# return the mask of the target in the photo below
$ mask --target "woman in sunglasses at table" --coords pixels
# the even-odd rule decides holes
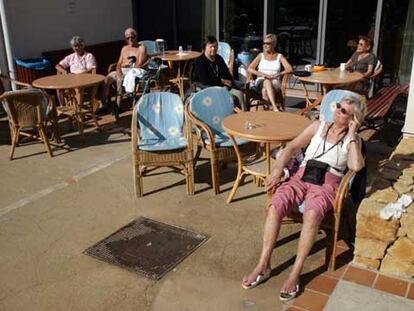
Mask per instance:
[[[263,47],[263,52],[256,57],[248,67],[248,72],[257,76],[256,80],[254,82],[256,88],[261,89],[262,93],[263,99],[270,102],[273,107],[277,107],[277,92],[280,92],[280,81],[282,76],[293,71],[292,67],[286,59],[281,53],[277,53],[275,50],[277,43],[277,38],[275,34],[268,34],[264,36]],[[284,70],[282,71],[282,66]]]
[[[329,124],[323,121],[315,121],[297,137],[286,145],[276,162],[271,175],[265,180],[266,190],[273,194],[265,222],[261,255],[255,268],[243,278],[242,287],[248,289],[255,287],[270,277],[271,273],[271,255],[278,237],[282,219],[303,202],[306,201],[303,213],[303,223],[296,256],[292,270],[283,284],[280,291],[280,300],[286,301],[294,298],[299,291],[299,281],[304,262],[313,246],[320,222],[333,207],[336,193],[346,168],[356,171],[361,170],[365,165],[363,156],[361,152],[361,140],[356,133],[363,120],[367,107],[355,96],[344,96],[334,109],[334,122]],[[292,177],[286,179],[284,170],[292,156],[306,146],[305,157],[298,170]]]
[[[356,51],[353,54],[346,64],[346,69],[351,71],[355,71],[359,72],[363,74],[363,80],[351,86],[349,89],[360,93],[366,95],[369,89],[370,83],[369,79],[373,73],[375,64],[377,63],[377,57],[371,51],[373,47],[373,43],[371,38],[367,36],[360,36]]]

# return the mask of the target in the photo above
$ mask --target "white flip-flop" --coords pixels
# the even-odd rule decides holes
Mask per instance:
[[[280,300],[283,301],[289,301],[295,298],[299,292],[299,284],[297,284],[294,291],[290,292],[280,292]]]
[[[270,278],[271,272],[271,270],[267,270],[265,273],[261,273],[257,275],[256,279],[249,284],[243,284],[242,282],[242,287],[245,289],[251,289],[266,281],[266,280]]]

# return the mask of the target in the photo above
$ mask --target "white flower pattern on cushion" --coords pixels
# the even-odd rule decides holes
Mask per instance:
[[[218,124],[219,124],[220,120],[221,120],[219,116],[215,115],[212,119],[213,123]]]
[[[174,137],[177,136],[177,135],[179,132],[177,128],[173,126],[171,126],[168,130],[168,131],[170,135],[170,136]]]
[[[175,111],[177,114],[181,114],[183,111],[183,106],[182,105],[178,105],[175,107]]]
[[[204,98],[202,102],[203,102],[203,105],[208,107],[211,106],[212,102],[212,101],[211,97],[208,97],[208,96]]]
[[[330,103],[329,106],[331,110],[331,111],[335,111],[336,107],[336,104],[338,104],[334,101]]]
[[[160,110],[161,106],[159,102],[158,102],[153,105],[152,106],[153,111],[158,114],[160,113]]]

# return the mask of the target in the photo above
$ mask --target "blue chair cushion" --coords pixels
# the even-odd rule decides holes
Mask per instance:
[[[147,150],[169,150],[168,147],[172,150],[185,147],[187,143],[183,133],[184,119],[184,109],[183,104],[180,98],[177,94],[166,92],[155,92],[143,95],[137,104],[137,119],[139,124],[141,140],[138,147]]]
[[[223,58],[226,63],[227,64],[228,64],[230,60],[231,48],[229,44],[225,42],[219,42],[218,45],[218,49],[217,53]]]
[[[175,150],[179,149],[186,148],[188,143],[186,138],[184,137],[181,137],[177,138],[171,138],[167,140],[155,139],[144,139],[139,141],[138,147],[139,149],[147,151],[160,151]]]
[[[190,102],[190,110],[197,118],[208,126],[212,131],[214,135],[226,135],[221,125],[223,119],[228,116],[234,113],[234,106],[232,96],[226,88],[222,87],[208,87],[192,95]]]
[[[330,123],[334,121],[334,116],[336,107],[336,103],[340,101],[344,96],[350,96],[358,98],[360,97],[360,95],[354,92],[346,90],[341,90],[337,89],[339,90],[332,90],[327,93],[324,97],[321,103],[320,110],[320,119],[324,120],[325,122]]]

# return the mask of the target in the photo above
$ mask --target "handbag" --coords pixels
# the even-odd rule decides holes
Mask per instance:
[[[328,128],[327,132],[324,139],[323,152],[317,156],[314,156],[314,158],[307,161],[305,168],[304,173],[301,179],[302,181],[311,183],[317,185],[322,185],[325,179],[325,175],[330,166],[327,163],[315,160],[325,154],[338,145],[339,142],[343,140],[346,135],[346,131],[344,134],[340,140],[339,140],[327,150],[325,152],[325,145],[326,141],[329,131],[333,125],[333,122]]]
[[[329,165],[328,164],[314,159],[309,159],[306,164],[304,173],[302,177],[302,181],[311,183],[317,185],[321,185],[324,183],[325,175],[329,167]]]

